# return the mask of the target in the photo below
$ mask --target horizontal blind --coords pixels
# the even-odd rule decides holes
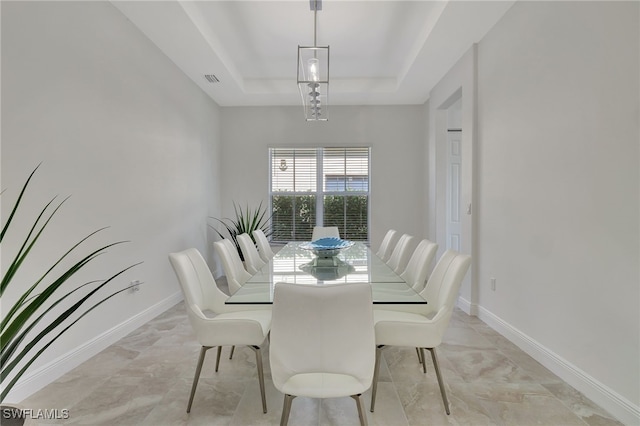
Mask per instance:
[[[323,151],[323,186],[325,192],[334,192],[355,191],[368,192],[369,186],[369,148],[325,148]]]
[[[317,189],[317,150],[313,148],[311,149],[279,149],[271,148],[271,192],[315,192]]]
[[[362,241],[368,241],[369,201],[370,148],[270,148],[271,185],[270,194],[272,213],[273,241],[309,240],[314,226],[337,226],[343,238]]]

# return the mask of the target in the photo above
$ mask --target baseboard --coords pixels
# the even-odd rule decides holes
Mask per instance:
[[[479,307],[477,316],[495,330],[501,334],[566,382],[613,415],[624,424],[631,425],[640,425],[640,406],[636,405],[565,359],[542,345],[506,322],[483,307]]]
[[[458,297],[457,304],[458,307],[466,313],[471,316],[478,316],[478,305],[472,303],[466,299],[462,297]]]
[[[161,301],[101,334],[34,371],[24,376],[14,387],[5,400],[10,401],[21,401],[73,369],[157,316],[178,303],[182,300],[182,292],[177,292]]]

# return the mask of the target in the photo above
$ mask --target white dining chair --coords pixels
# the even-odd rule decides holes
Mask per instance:
[[[232,240],[224,238],[226,239],[221,240],[223,245],[226,247],[229,254],[237,271],[239,271],[243,279],[251,276],[245,267],[239,252],[238,249],[242,251],[239,244],[235,244]],[[247,280],[243,280],[243,282]]]
[[[234,294],[247,280],[251,278],[251,274],[246,271],[238,254],[235,245],[226,239],[214,242],[214,247],[222,262],[223,267],[226,276],[230,294]]]
[[[411,255],[415,237],[408,234],[403,234],[400,238],[389,259],[386,263],[392,269],[398,274],[401,274],[406,268],[408,262]]]
[[[250,274],[255,275],[264,265],[265,267],[266,262],[262,260],[259,254],[255,244],[252,238],[249,234],[245,233],[236,236],[237,240],[239,244],[244,257],[245,265],[247,270]]]
[[[426,239],[423,239],[418,245],[411,256],[404,271],[400,276],[403,279],[412,287],[414,291],[419,292],[424,288],[429,270],[438,248],[437,244]]]
[[[177,277],[184,297],[187,315],[201,348],[187,406],[187,413],[190,412],[206,352],[213,347],[218,347],[215,371],[218,371],[222,345],[247,345],[255,352],[262,403],[263,412],[267,413],[261,346],[265,341],[270,329],[271,321],[271,311],[267,309],[257,309],[252,305],[225,305],[226,295],[219,289],[206,263],[197,249],[193,248],[176,253],[170,253],[169,259]]]
[[[270,340],[270,365],[274,387],[285,394],[281,425],[287,424],[293,398],[300,396],[312,398],[329,398],[350,396],[356,400],[361,425],[367,425],[366,413],[362,406],[361,394],[371,387],[375,358],[375,341],[374,337],[371,288],[369,283],[357,283],[317,286],[275,283]]]
[[[419,348],[420,356],[423,367],[423,372],[426,373],[426,361],[424,355],[424,348],[430,351],[436,375],[440,389],[446,413],[450,415],[450,408],[436,354],[436,349],[442,342],[443,336],[448,326],[461,283],[471,264],[471,257],[448,249],[440,259],[429,279],[427,284],[420,294],[428,302],[423,313],[419,313],[385,310],[374,310],[376,345],[376,364],[372,389],[371,406],[371,412],[374,411],[382,347],[387,346],[406,346]]]
[[[259,229],[253,231],[253,236],[257,245],[260,256],[264,262],[269,262],[275,255],[267,238],[263,231]]]
[[[312,241],[315,241],[321,238],[328,237],[333,237],[340,238],[339,229],[335,226],[323,227],[325,226],[314,226],[312,234]]]
[[[386,262],[388,261],[398,240],[400,236],[396,230],[391,229],[387,231],[387,232],[376,254],[379,258]]]

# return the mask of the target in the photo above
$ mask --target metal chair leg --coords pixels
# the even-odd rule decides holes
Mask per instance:
[[[262,356],[260,347],[256,346],[250,346],[251,349],[254,350],[256,357],[256,362],[257,366],[259,383],[260,387],[262,402],[263,409],[263,413],[267,413],[267,408],[265,390]]]
[[[450,411],[449,404],[445,389],[443,380],[438,363],[435,348],[427,348],[431,352],[431,356],[433,361],[434,367],[439,385],[443,400],[443,401],[447,415],[450,415]]]
[[[220,359],[221,356],[222,346],[218,346],[217,349],[217,355],[215,367],[215,372],[218,372]]]
[[[358,395],[353,395],[351,396],[356,402],[359,417],[361,426],[366,426],[368,425],[366,415],[364,411],[363,400],[362,402],[361,394],[356,394]]]
[[[420,350],[417,346],[416,349],[416,351],[418,359],[420,364],[422,364],[424,363],[424,359],[423,354],[421,354]]]
[[[419,348],[420,354],[421,360],[422,358],[423,373],[427,374],[426,373],[426,365],[424,352],[424,348]]]
[[[187,409],[187,413],[189,413],[191,409],[192,404],[198,381],[207,350],[212,347],[208,347],[202,346],[201,348],[199,357],[193,382],[190,396]]]
[[[229,359],[233,359],[232,358],[234,354],[235,346],[232,346],[231,349]]]
[[[292,402],[292,400],[296,397],[293,395],[285,394],[284,398],[283,409],[281,419],[280,426],[287,426],[291,408]]]
[[[379,373],[380,365],[381,352],[384,345],[380,345],[376,347],[376,355],[374,373],[372,384],[371,404],[370,411],[374,412],[375,401],[377,392],[377,386]]]

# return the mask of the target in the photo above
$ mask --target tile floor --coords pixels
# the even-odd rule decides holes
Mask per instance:
[[[268,360],[268,346],[263,347],[268,413],[262,413],[254,352],[247,348],[237,347],[232,361],[228,359],[229,348],[224,348],[219,373],[214,372],[215,350],[209,350],[190,415],[185,411],[199,350],[184,311],[184,304],[180,303],[22,402],[24,408],[43,409],[68,409],[70,418],[57,423],[87,425],[278,425],[284,397],[272,386]],[[389,426],[416,425],[548,425],[552,426],[587,425],[621,425],[615,419],[478,319],[456,310],[438,353],[451,404],[451,416],[446,415],[430,358],[427,354],[427,375],[422,374],[414,348],[385,348],[375,413],[369,413],[370,391],[364,395],[369,424]],[[292,407],[289,425],[355,425],[359,423],[355,404],[351,398],[320,400],[295,398]]]

